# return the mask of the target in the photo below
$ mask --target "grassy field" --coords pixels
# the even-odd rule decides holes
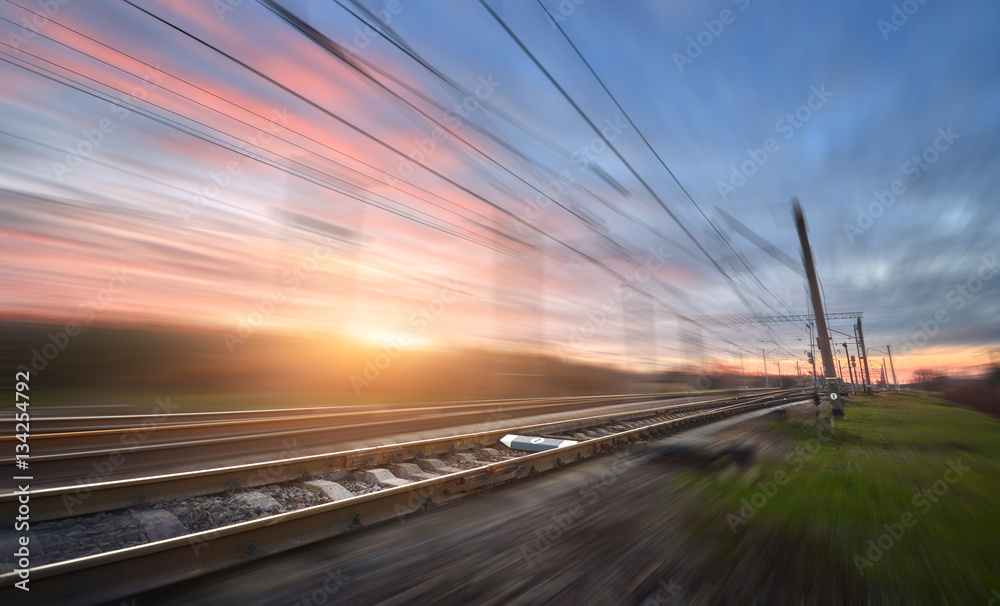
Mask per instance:
[[[712,469],[687,472],[672,485],[698,494],[698,510],[691,513],[687,527],[693,539],[713,550],[712,561],[729,574],[727,585],[742,588],[732,597],[746,603],[986,604],[1000,593],[1000,420],[932,398],[890,392],[852,400],[832,430],[811,414],[771,426],[782,449],[781,456],[769,456],[744,473]]]

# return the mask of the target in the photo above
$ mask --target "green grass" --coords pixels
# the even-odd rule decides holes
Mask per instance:
[[[760,582],[764,569],[780,570],[784,595],[818,597],[822,603],[870,599],[877,603],[987,604],[992,589],[1000,589],[1000,421],[935,399],[907,394],[886,393],[848,403],[845,419],[837,419],[834,433],[819,438],[820,422],[814,417],[799,417],[775,427],[776,436],[788,447],[783,457],[762,461],[744,477],[709,471],[689,472],[674,482],[699,492],[699,510],[693,514],[689,529],[698,539],[714,546],[714,556],[721,566],[761,568],[750,576]],[[896,525],[907,511],[914,516],[913,524],[868,566],[855,557],[868,559],[869,539],[877,543],[887,531],[883,524]],[[730,522],[739,521],[741,503],[766,496],[757,483],[770,481],[780,472],[786,473],[787,483],[777,487],[759,510],[733,532]],[[938,481],[938,502],[912,501],[919,490],[932,490]],[[954,484],[945,481],[949,460],[969,468],[961,477],[948,473]],[[796,448],[814,447],[813,455],[806,450],[796,459]]]

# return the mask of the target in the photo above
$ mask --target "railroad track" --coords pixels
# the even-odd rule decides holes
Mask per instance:
[[[137,429],[143,429],[151,443],[175,441],[179,436],[186,439],[197,439],[207,433],[214,437],[225,433],[258,436],[260,428],[286,431],[302,424],[332,426],[364,419],[384,417],[394,422],[402,418],[429,415],[458,418],[501,410],[506,414],[527,412],[538,413],[670,398],[704,397],[704,393],[694,395],[676,391],[672,393],[618,394],[538,398],[416,403],[400,405],[367,405],[340,407],[317,407],[301,409],[275,409],[188,413],[178,412],[161,413],[158,408],[149,414],[57,416],[33,416],[32,439],[38,450],[45,450],[52,443],[60,450],[74,449],[120,448],[122,436]],[[11,430],[0,433],[0,447],[7,442],[14,443],[13,428],[15,421],[12,415],[4,415],[0,420],[0,427]],[[764,390],[728,390],[717,395],[731,395],[741,392],[750,394]]]
[[[31,424],[31,463],[37,486],[52,486],[93,475],[93,466],[120,452],[128,452],[128,458],[98,479],[105,480],[148,475],[164,470],[165,461],[177,471],[223,465],[225,461],[265,460],[286,457],[291,442],[299,452],[327,452],[333,448],[347,449],[359,442],[384,436],[403,427],[410,433],[532,415],[573,413],[586,409],[623,406],[664,398],[682,400],[705,396],[675,393],[671,394],[626,394],[507,400],[407,404],[403,406],[371,406],[282,410],[106,416],[33,417]],[[0,435],[1,464],[13,464],[15,434],[12,417],[7,419],[12,429]],[[0,490],[13,489],[8,479],[0,479]],[[721,392],[717,395],[753,393],[757,391]]]
[[[442,456],[490,452],[491,462],[469,461],[469,469],[450,470],[372,492],[182,536],[32,568],[32,601],[42,597],[45,603],[94,603],[117,599],[348,532],[440,505],[465,495],[598,456],[640,440],[646,440],[749,411],[795,401],[812,401],[800,391],[786,391],[681,404],[661,403],[646,410],[582,417],[570,420],[493,430],[463,435],[272,462],[281,469],[266,481],[289,482],[321,477],[337,479],[411,461],[428,462]],[[262,486],[261,466],[240,466],[208,471],[89,485],[90,511],[168,503],[172,499],[248,487],[255,471]],[[536,436],[574,437],[579,441],[553,450],[527,454],[497,447],[498,439],[508,433]],[[67,490],[51,489],[31,493],[32,523],[38,518],[57,519]],[[0,576],[0,595],[12,599],[17,575],[11,571]],[[12,495],[0,495],[0,503],[13,503]]]
[[[515,431],[528,435],[537,435],[543,431],[551,435],[564,434],[577,427],[585,431],[593,425],[606,425],[615,419],[630,423],[635,419],[660,417],[664,420],[684,413],[717,407],[721,403],[738,402],[739,398],[717,399],[684,404],[675,404],[668,400],[634,412],[619,412],[540,424],[498,428],[493,431],[400,443],[387,446],[364,448],[248,464],[137,478],[49,488],[32,491],[32,519],[40,522],[142,505],[148,506],[178,498],[218,493],[237,488],[249,488],[366,466],[394,463],[427,455],[473,448],[492,443],[508,432]],[[0,494],[0,506],[11,506],[3,523],[13,522],[15,492]]]
[[[553,406],[558,407],[611,404],[665,398],[705,396],[707,392],[664,392],[637,394],[610,394],[579,396],[556,396],[552,397],[423,402],[400,404],[373,404],[342,407],[321,407],[199,412],[171,412],[170,421],[161,425],[184,425],[210,423],[223,423],[248,420],[337,419],[354,414],[374,415],[410,411],[479,411],[499,408],[512,409],[523,407]],[[38,435],[65,432],[104,430],[130,430],[150,416],[149,414],[45,416],[42,411],[35,411],[32,422],[39,422]],[[767,391],[762,389],[732,389],[716,391],[716,395],[750,394]],[[15,422],[12,414],[2,414],[0,418],[0,427],[11,429]],[[5,433],[0,440],[7,439]]]

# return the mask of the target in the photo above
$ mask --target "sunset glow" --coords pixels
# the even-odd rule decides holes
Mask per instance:
[[[384,23],[378,32],[338,3],[295,1],[285,8],[310,27],[306,35],[263,3],[218,4],[152,0],[140,3],[94,2],[63,4],[42,26],[23,27],[41,6],[23,2],[3,3],[0,249],[4,257],[0,312],[5,320],[201,331],[216,335],[219,355],[231,354],[261,334],[319,336],[378,347],[408,335],[407,349],[463,347],[536,353],[566,361],[645,371],[721,366],[763,375],[761,348],[771,348],[784,373],[803,362],[809,331],[800,324],[769,324],[751,337],[744,326],[714,317],[810,313],[801,272],[798,247],[787,204],[797,194],[806,209],[827,311],[863,311],[868,347],[892,350],[900,381],[923,366],[973,374],[990,364],[989,351],[1000,343],[998,257],[996,56],[976,48],[971,30],[985,32],[996,20],[929,3],[905,30],[884,39],[861,3],[830,18],[824,31],[808,34],[791,27],[804,8],[777,15],[766,6],[734,7],[738,20],[693,59],[684,47],[711,15],[697,5],[588,3],[566,16],[511,2],[496,17],[476,3],[405,4]],[[784,33],[772,39],[749,41],[766,22]],[[832,327],[850,334],[850,321]]]

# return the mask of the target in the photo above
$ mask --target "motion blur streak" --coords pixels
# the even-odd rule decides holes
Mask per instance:
[[[3,121],[0,125],[0,241],[5,362],[45,377],[40,387],[83,385],[306,391],[349,399],[476,397],[764,384],[809,382],[811,338],[804,323],[756,325],[732,317],[809,313],[786,202],[795,193],[804,201],[828,311],[862,310],[873,348],[894,350],[892,382],[910,382],[916,371],[971,376],[990,366],[989,348],[998,342],[996,179],[995,53],[982,52],[990,8],[925,6],[901,23],[864,7],[775,9],[737,1],[720,13],[682,6],[540,3],[515,6],[248,2],[4,2],[0,4]],[[853,332],[850,322],[832,323],[834,342]],[[763,26],[783,33],[761,39]]]

